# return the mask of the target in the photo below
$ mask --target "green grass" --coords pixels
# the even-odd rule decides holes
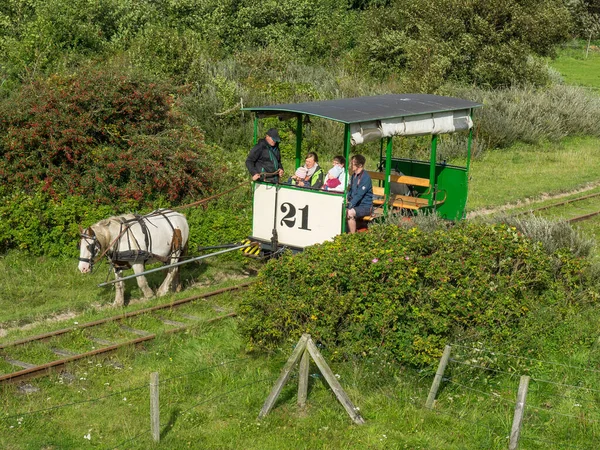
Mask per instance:
[[[571,85],[585,86],[600,90],[600,51],[597,50],[598,42],[595,43],[596,49],[590,49],[586,56],[587,42],[582,42],[576,47],[569,47],[559,50],[557,58],[549,64],[560,73],[565,83]]]
[[[98,266],[92,274],[81,274],[77,268],[77,260],[70,258],[42,258],[28,256],[18,251],[12,251],[0,257],[0,284],[2,291],[0,298],[0,328],[12,327],[42,320],[56,315],[89,313],[91,318],[98,308],[110,306],[114,299],[114,287],[97,288],[97,285],[113,277],[108,277],[108,266],[104,263]],[[217,284],[223,282],[227,285],[226,279],[246,276],[247,270],[252,263],[248,260],[220,260],[213,258],[202,264],[194,262],[181,267],[181,278],[184,288],[199,282]],[[125,281],[128,299],[136,299],[142,296],[135,280]],[[155,290],[163,280],[164,272],[159,272],[148,275],[148,282]],[[129,306],[128,310],[141,308],[164,302],[156,298],[148,302],[138,303]],[[184,292],[176,298],[182,298],[191,294]],[[126,275],[133,273],[129,270]]]
[[[492,208],[529,199],[540,199],[542,195],[563,193],[582,188],[588,184],[600,182],[600,138],[570,138],[558,143],[546,143],[539,146],[520,144],[507,149],[486,152],[480,157],[473,160],[471,170],[471,177],[467,209],[473,211],[482,208]]]
[[[297,376],[294,372],[271,413],[261,422],[256,418],[292,348],[284,348],[271,355],[248,355],[237,331],[235,318],[197,326],[176,335],[160,335],[157,340],[68,366],[62,373],[30,381],[39,391],[25,394],[17,385],[0,387],[0,447],[8,449],[156,448],[265,449],[506,449],[520,374],[532,375],[521,448],[538,449],[569,447],[595,448],[600,434],[597,392],[600,362],[599,313],[592,297],[581,300],[589,306],[578,309],[568,305],[539,313],[517,331],[528,344],[527,359],[456,349],[433,412],[423,408],[433,378],[413,369],[363,360],[330,363],[340,382],[367,422],[362,426],[354,425],[312,364],[308,402],[304,411],[296,406]],[[106,278],[106,267],[87,277],[78,273],[76,260],[28,257],[16,251],[0,257],[0,324],[11,329],[1,342],[90,321],[115,313],[108,307],[114,296],[112,289],[95,287]],[[600,181],[600,140],[579,138],[542,146],[516,146],[503,151],[489,152],[473,162],[469,209],[488,208],[567,191]],[[203,265],[191,264],[181,275],[188,290],[172,296],[129,305],[128,311],[238,283],[252,262],[214,259]],[[236,293],[196,303],[162,316],[178,320],[178,312],[209,318],[237,309],[240,294]],[[150,433],[148,381],[151,372],[160,373],[161,444],[153,444]],[[43,361],[56,356],[38,343],[14,353],[23,360]],[[51,345],[84,351],[90,343],[83,331],[63,340],[53,339]],[[114,323],[93,334],[114,341],[124,340],[127,334]],[[130,327],[159,331],[157,318],[141,318],[128,321]],[[67,311],[78,315],[65,321],[47,322],[42,320]],[[140,295],[133,279],[126,285],[133,299]],[[153,288],[161,282],[161,273],[149,278]],[[9,372],[11,366],[0,360],[0,371]],[[40,320],[28,329],[13,328]],[[213,283],[203,287],[191,287],[198,282]],[[597,233],[597,223],[589,228]]]
[[[531,439],[538,439],[563,444],[592,448],[598,436],[599,411],[594,393],[576,388],[596,385],[584,367],[596,367],[600,354],[589,352],[589,345],[576,342],[600,324],[597,313],[593,319],[586,314],[585,327],[569,340],[569,355],[560,356],[563,348],[550,345],[543,354],[548,358],[579,365],[581,370],[504,356],[487,354],[456,347],[445,376],[452,379],[443,383],[434,411],[423,409],[432,378],[410,369],[361,360],[330,364],[341,383],[366,420],[363,426],[354,425],[312,364],[307,407],[301,411],[296,404],[297,376],[293,374],[271,413],[262,421],[257,421],[257,415],[292,348],[286,348],[273,355],[251,356],[244,353],[234,320],[200,326],[186,333],[163,337],[135,349],[124,349],[106,358],[96,358],[69,366],[64,373],[32,381],[39,391],[23,395],[16,386],[2,387],[0,399],[4,412],[0,421],[0,447],[8,449],[35,448],[79,449],[84,448],[113,448],[308,449],[396,448],[425,449],[506,448],[506,437],[509,433],[520,374],[525,373],[537,380],[531,382],[527,413],[522,432],[529,440],[522,448],[547,448]],[[160,373],[161,444],[153,444],[150,435],[148,383],[150,372]],[[557,326],[553,332],[559,337],[570,330],[573,322]],[[532,346],[544,343],[543,339],[532,337]],[[543,380],[575,386],[564,388]],[[491,370],[478,370],[477,365],[487,365]]]

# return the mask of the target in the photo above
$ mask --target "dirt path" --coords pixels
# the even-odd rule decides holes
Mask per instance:
[[[482,208],[468,213],[467,216],[468,219],[475,217],[489,215],[509,211],[513,209],[529,205],[534,205],[549,200],[558,199],[590,191],[596,188],[600,187],[600,181],[587,184],[581,188],[566,192],[552,195],[545,193],[540,194],[540,196],[536,198],[527,198],[521,201],[515,203],[511,203],[493,208]]]

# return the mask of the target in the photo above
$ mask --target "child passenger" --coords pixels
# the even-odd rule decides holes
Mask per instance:
[[[324,190],[336,192],[343,192],[346,184],[346,176],[344,167],[345,165],[345,158],[342,156],[335,156],[333,160],[333,167],[328,171],[325,182],[323,188]]]

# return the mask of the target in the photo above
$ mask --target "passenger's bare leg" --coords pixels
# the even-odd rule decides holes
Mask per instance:
[[[347,211],[348,218],[347,222],[348,226],[348,232],[352,234],[356,232],[356,218],[355,220],[356,211],[353,209],[351,209]]]

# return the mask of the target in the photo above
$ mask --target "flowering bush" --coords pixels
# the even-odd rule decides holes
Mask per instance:
[[[175,204],[185,198],[197,198],[211,193],[213,186],[221,179],[226,168],[204,143],[203,136],[197,128],[186,125],[175,109],[175,90],[167,84],[150,82],[133,74],[122,75],[110,69],[86,69],[72,76],[54,76],[25,85],[11,97],[0,104],[0,183],[32,193],[39,187],[56,198],[57,194],[80,195],[102,204],[119,204],[130,201],[148,204],[161,197]]]
[[[309,333],[329,350],[332,357],[348,357],[358,355],[394,360],[419,366],[431,364],[441,356],[444,345],[459,335],[466,333],[498,342],[512,335],[521,318],[537,308],[560,301],[576,301],[577,294],[586,288],[583,275],[587,262],[564,251],[548,254],[540,244],[529,241],[513,227],[462,222],[456,226],[427,233],[417,228],[405,229],[394,226],[375,226],[370,232],[338,236],[334,241],[315,246],[298,255],[289,254],[268,263],[242,303],[240,330],[247,340],[249,349],[270,349],[297,340],[302,333]]]

